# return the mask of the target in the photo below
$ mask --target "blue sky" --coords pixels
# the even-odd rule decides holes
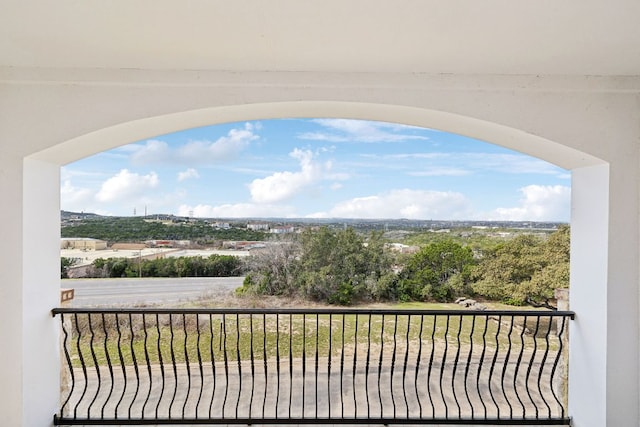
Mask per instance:
[[[569,221],[570,203],[570,173],[546,162],[494,145],[446,132],[389,123],[341,119],[279,119],[208,126],[155,137],[91,156],[63,167],[61,174],[61,206],[64,210],[126,216],[139,215],[161,213],[185,216],[230,218],[239,217],[403,218],[445,220],[502,220]]]

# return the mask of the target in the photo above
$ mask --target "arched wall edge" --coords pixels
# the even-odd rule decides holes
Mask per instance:
[[[606,163],[600,159],[562,144],[507,126],[453,113],[424,108],[397,105],[334,101],[295,101],[221,106],[185,111],[129,121],[94,131],[53,146],[30,156],[36,159],[63,165],[97,153],[140,140],[195,127],[243,121],[294,118],[344,118],[392,122],[429,128],[459,134],[481,140],[533,156],[569,170]]]

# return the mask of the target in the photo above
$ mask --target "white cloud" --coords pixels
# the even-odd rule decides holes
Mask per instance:
[[[250,192],[253,202],[263,204],[275,203],[290,199],[312,185],[322,180],[326,179],[343,180],[349,178],[344,174],[331,174],[332,165],[331,162],[314,162],[314,155],[312,151],[308,150],[301,150],[296,148],[289,155],[298,160],[300,164],[300,171],[294,172],[287,171],[274,173],[264,178],[253,180],[249,185]]]
[[[438,167],[430,167],[425,170],[410,172],[409,175],[414,176],[464,176],[472,174],[472,172],[468,170],[456,168]]]
[[[130,172],[126,169],[122,169],[119,173],[104,182],[95,197],[97,201],[105,203],[132,201],[144,195],[150,190],[157,188],[159,184],[159,179],[156,173],[152,172],[146,175],[141,175]]]
[[[459,154],[454,153],[450,154],[456,159],[460,158],[464,163],[479,170],[488,170],[494,172],[498,172],[520,174],[543,174],[548,175],[565,173],[564,170],[550,163],[536,158],[521,154],[505,154],[483,153],[463,153]]]
[[[158,140],[149,140],[143,145],[134,145],[131,161],[135,164],[184,164],[189,165],[219,163],[235,159],[247,148],[252,141],[259,138],[254,132],[255,126],[247,122],[242,128],[231,129],[226,136],[221,137],[214,141],[203,140],[199,141],[192,141],[175,149],[171,148],[166,142]]]
[[[463,194],[452,192],[445,192],[422,190],[399,189],[371,196],[356,198],[338,203],[331,210],[310,215],[310,217],[323,218],[396,218],[419,219],[467,219],[471,217],[470,203]]]
[[[194,217],[205,218],[234,218],[257,217],[297,217],[292,207],[288,206],[245,203],[239,203],[237,204],[225,204],[216,206],[199,204],[195,206],[181,205],[178,210],[178,216],[189,216],[192,211]]]
[[[370,159],[383,161],[390,165],[395,165],[399,159],[408,167],[415,169],[410,175],[417,176],[433,176],[438,174],[431,171],[437,171],[445,172],[441,175],[452,174],[464,175],[487,171],[493,173],[555,175],[563,178],[567,176],[567,171],[552,164],[539,159],[520,154],[457,152],[426,152],[422,153],[402,153],[386,155],[367,154],[360,156]],[[413,159],[416,162],[410,163]]]
[[[186,170],[178,173],[178,175],[177,180],[180,182],[184,181],[188,179],[196,179],[200,177],[200,176],[197,170],[193,168],[189,168]]]
[[[391,123],[348,119],[315,119],[313,122],[322,126],[328,130],[324,132],[308,132],[299,134],[297,138],[311,140],[337,142],[365,142],[369,143],[384,142],[398,142],[412,140],[427,140],[428,138],[422,135],[416,135],[413,131],[423,129],[411,126]]]
[[[519,189],[523,196],[520,202],[520,206],[512,208],[497,208],[492,215],[492,220],[534,221],[568,221],[570,217],[570,195],[571,191],[570,187],[558,185],[552,186],[530,185]]]
[[[129,149],[132,149],[131,160],[134,164],[162,164],[167,162],[172,156],[171,150],[169,146],[166,142],[158,140],[147,140],[144,145],[139,145],[137,144],[129,146]]]
[[[61,180],[64,184],[64,182],[72,179],[79,178],[84,181],[87,181],[99,179],[103,179],[105,175],[104,173],[96,171],[92,171],[72,169],[68,167],[61,167]]]
[[[74,187],[70,180],[66,179],[60,189],[61,207],[64,210],[75,212],[87,211],[93,199],[93,193],[89,188]]]

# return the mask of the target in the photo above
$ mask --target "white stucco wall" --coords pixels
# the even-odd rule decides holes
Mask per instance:
[[[15,426],[48,425],[57,406],[58,364],[54,320],[47,316],[50,308],[57,305],[58,267],[59,165],[132,141],[190,127],[222,122],[283,117],[347,117],[401,122],[452,131],[516,149],[573,170],[572,309],[578,312],[578,320],[572,326],[572,352],[570,411],[576,426],[640,426],[639,407],[639,225],[638,78],[616,78],[328,73],[242,73],[121,70],[59,70],[0,68],[0,192],[7,203],[0,213],[0,230],[8,245],[2,248],[3,267],[0,271],[0,338],[10,351],[0,351],[0,409]],[[31,263],[44,267],[35,272]],[[38,301],[31,301],[38,291]]]

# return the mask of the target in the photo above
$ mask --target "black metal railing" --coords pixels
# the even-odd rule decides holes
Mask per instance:
[[[205,424],[363,424],[367,423],[410,424],[558,425],[571,423],[566,411],[567,319],[574,316],[573,312],[525,311],[486,311],[301,309],[90,309],[61,308],[52,310],[61,319],[64,355],[62,404],[53,421],[57,425]]]

